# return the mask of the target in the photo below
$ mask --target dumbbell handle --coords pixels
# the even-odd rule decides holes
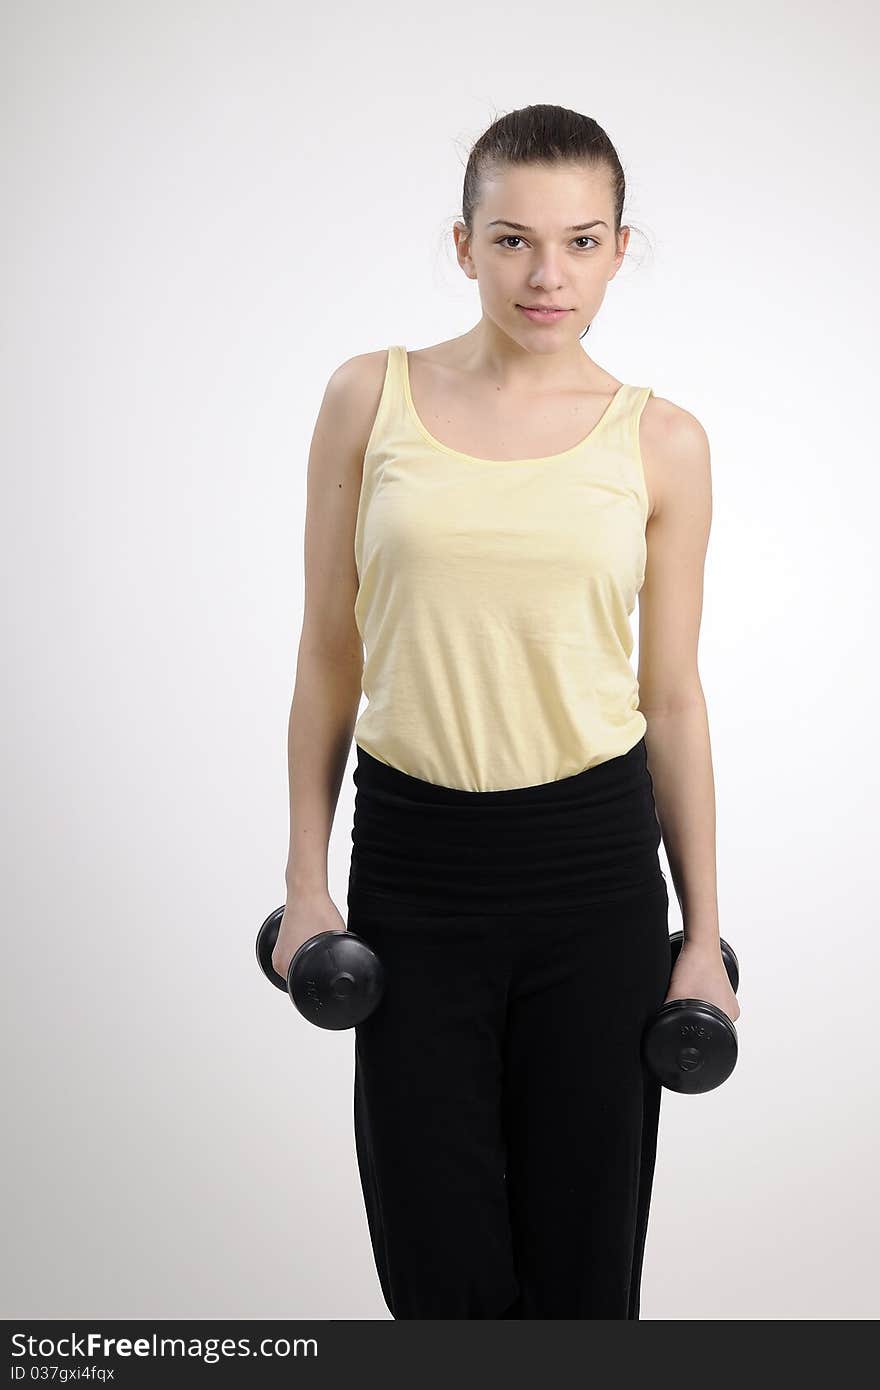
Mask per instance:
[[[740,977],[738,960],[733,948],[721,937],[720,944],[722,958],[734,993],[737,991]],[[684,934],[681,930],[670,935],[671,965],[674,966],[684,943]]]

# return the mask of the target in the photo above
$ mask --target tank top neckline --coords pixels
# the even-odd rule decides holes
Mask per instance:
[[[612,397],[599,419],[586,436],[568,449],[555,454],[528,458],[493,460],[467,454],[446,445],[430,433],[422,421],[415,407],[410,386],[408,352],[406,346],[398,345],[396,349],[399,357],[405,403],[412,422],[429,444],[445,453],[468,462],[497,467],[554,462],[568,458],[591,444],[615,412],[619,403],[629,388],[626,383],[622,383]]]

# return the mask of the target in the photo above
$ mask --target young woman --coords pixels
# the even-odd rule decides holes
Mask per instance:
[[[658,1131],[660,1088],[640,1059],[643,1029],[663,1000],[693,995],[740,1014],[721,956],[716,894],[713,768],[697,652],[711,505],[709,444],[696,418],[645,388],[619,382],[579,345],[627,251],[623,170],[608,136],[591,118],[555,106],[532,106],[497,119],[471,150],[455,242],[460,267],[478,284],[483,316],[467,334],[414,353],[400,346],[348,360],[331,377],[310,453],[305,547],[306,603],[290,726],[291,832],[287,907],[272,962],[281,974],[306,936],[346,926],[374,946],[387,972],[381,1006],[355,1030],[354,1136],[370,1235],[384,1298],[394,1318],[636,1318]],[[327,894],[327,845],[353,736],[356,796],[346,924]],[[670,979],[667,888],[657,853],[662,831],[686,935]],[[632,672],[630,615],[639,596],[639,677]]]

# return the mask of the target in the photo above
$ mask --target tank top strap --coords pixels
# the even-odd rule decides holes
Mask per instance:
[[[407,425],[404,380],[404,347],[397,345],[388,346],[383,386],[365,451],[366,459],[386,440],[399,438],[401,433],[407,434]]]
[[[629,451],[639,449],[639,422],[646,403],[653,393],[653,388],[628,384],[624,384],[613,399],[601,421],[601,432],[605,440]]]
[[[410,437],[413,437],[413,424],[407,403],[408,383],[407,349],[405,345],[396,344],[389,347],[389,355],[386,386],[389,398],[389,409],[393,415],[394,423]]]
[[[628,386],[627,408],[632,415],[639,419],[647,401],[653,393],[653,388],[649,386]]]

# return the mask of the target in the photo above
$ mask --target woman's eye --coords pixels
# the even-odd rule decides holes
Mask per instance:
[[[523,239],[515,235],[508,235],[498,239],[497,244],[501,244],[505,242],[515,241],[519,242]],[[590,241],[597,245],[597,240],[589,236],[584,235],[573,239],[576,241]],[[515,250],[515,247],[506,247],[505,249]],[[585,247],[579,249],[590,249]]]

